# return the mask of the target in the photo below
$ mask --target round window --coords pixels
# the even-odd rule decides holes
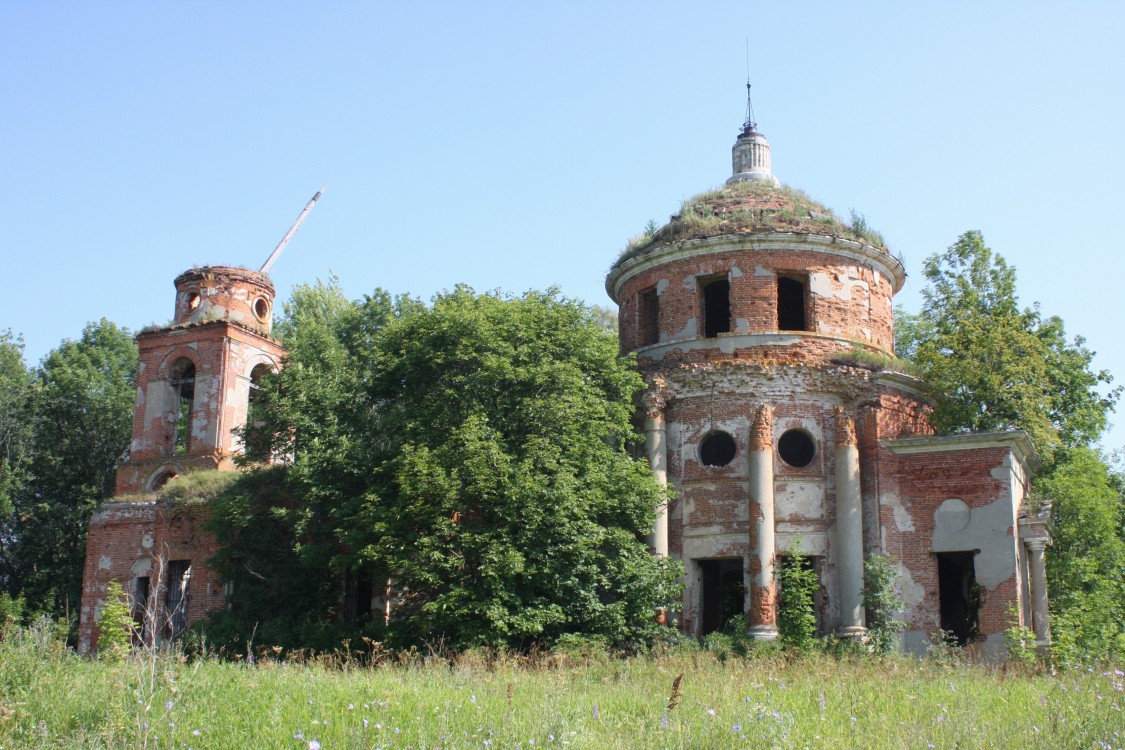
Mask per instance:
[[[707,435],[700,444],[700,459],[703,464],[710,467],[722,467],[730,464],[736,454],[736,444],[731,435],[725,432],[717,431]]]
[[[265,321],[269,313],[269,302],[264,298],[261,297],[256,299],[253,306],[254,314],[261,320]]]
[[[800,429],[791,429],[782,434],[778,442],[778,451],[780,456],[785,463],[796,468],[801,468],[809,465],[815,456],[816,450],[814,441],[808,433]]]

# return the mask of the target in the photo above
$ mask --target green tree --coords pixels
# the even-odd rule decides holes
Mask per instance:
[[[12,500],[13,511],[4,535],[8,538],[7,570],[9,589],[22,594],[33,608],[57,616],[76,609],[79,603],[88,519],[99,503],[113,494],[116,467],[124,457],[130,439],[136,395],[135,377],[138,355],[132,335],[105,319],[87,326],[77,341],[65,341],[45,358],[36,371],[30,407],[33,414],[30,457],[27,461],[27,477]]]
[[[4,520],[12,513],[12,498],[23,481],[26,461],[30,454],[31,423],[30,402],[33,380],[32,374],[25,364],[23,356],[23,340],[8,330],[0,331],[0,529]],[[0,530],[0,559],[4,560],[4,536]],[[0,585],[4,581],[0,570]]]
[[[877,554],[869,556],[864,564],[864,579],[863,600],[866,612],[866,621],[871,649],[876,655],[883,656],[891,654],[898,647],[898,633],[906,628],[906,623],[898,618],[906,606],[895,591],[895,584],[898,574],[895,564],[891,558]]]
[[[307,289],[288,312],[296,342],[283,371],[264,388],[262,428],[293,461],[284,478],[292,503],[250,498],[216,525],[227,548],[224,572],[237,578],[236,590],[277,584],[238,572],[239,540],[252,513],[267,513],[281,521],[276,537],[291,545],[290,561],[306,570],[320,569],[376,582],[394,578],[397,594],[390,638],[399,642],[442,641],[448,645],[549,643],[566,633],[599,634],[621,644],[653,633],[652,611],[673,598],[676,567],[652,557],[640,540],[650,527],[662,492],[643,463],[631,459],[625,446],[636,437],[630,421],[641,379],[618,354],[615,338],[588,308],[549,292],[513,297],[478,295],[463,287],[438,296],[430,306],[377,293],[348,309],[332,302],[339,292],[323,286]]]
[[[1068,343],[1061,318],[1042,316],[1037,306],[1021,310],[1016,296],[1016,271],[986,245],[979,231],[966,232],[943,253],[929,257],[925,263],[922,313],[917,318],[905,317],[899,321],[899,352],[921,367],[929,383],[941,394],[931,419],[939,431],[1023,429],[1028,433],[1040,455],[1049,465],[1057,448],[1088,444],[1102,433],[1121,389],[1113,389],[1103,395],[1098,389],[1112,382],[1108,372],[1091,370],[1093,354],[1079,337]]]
[[[1113,474],[1097,453],[1089,448],[1077,448],[1070,451],[1050,475],[1039,478],[1038,491],[1053,501],[1052,518],[1056,527],[1055,540],[1047,555],[1048,590],[1050,594],[1054,653],[1059,660],[1077,662],[1087,658],[1109,659],[1125,657],[1125,622],[1115,614],[1125,611],[1125,495],[1121,476]]]

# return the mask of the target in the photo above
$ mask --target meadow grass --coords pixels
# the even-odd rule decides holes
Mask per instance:
[[[115,662],[82,657],[25,630],[0,643],[0,748],[323,748],[768,748],[1120,748],[1125,746],[1125,676],[1120,671],[1075,669],[1057,673],[996,669],[932,660],[760,656],[722,659],[699,650],[625,659],[568,656],[486,659],[474,654],[454,660],[415,660],[370,667],[338,660],[258,661],[257,665],[144,652]],[[674,707],[668,709],[676,675],[683,675]]]

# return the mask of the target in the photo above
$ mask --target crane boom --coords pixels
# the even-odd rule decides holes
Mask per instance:
[[[288,231],[275,248],[264,264],[259,270],[260,273],[267,273],[294,235],[313,207],[316,202],[322,195],[327,186],[322,186],[311,199],[304,208]]]

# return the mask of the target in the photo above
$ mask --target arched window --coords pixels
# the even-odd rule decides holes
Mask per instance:
[[[273,370],[265,363],[257,365],[251,370],[247,408],[247,418],[243,434],[244,452],[248,457],[261,461],[268,461],[270,456],[270,441],[262,429],[264,423],[261,413],[262,408],[261,383],[264,377]]]
[[[194,363],[184,357],[175,363],[170,371],[170,384],[176,396],[175,403],[176,410],[174,440],[174,454],[186,454],[191,448],[191,435],[196,372]]]

